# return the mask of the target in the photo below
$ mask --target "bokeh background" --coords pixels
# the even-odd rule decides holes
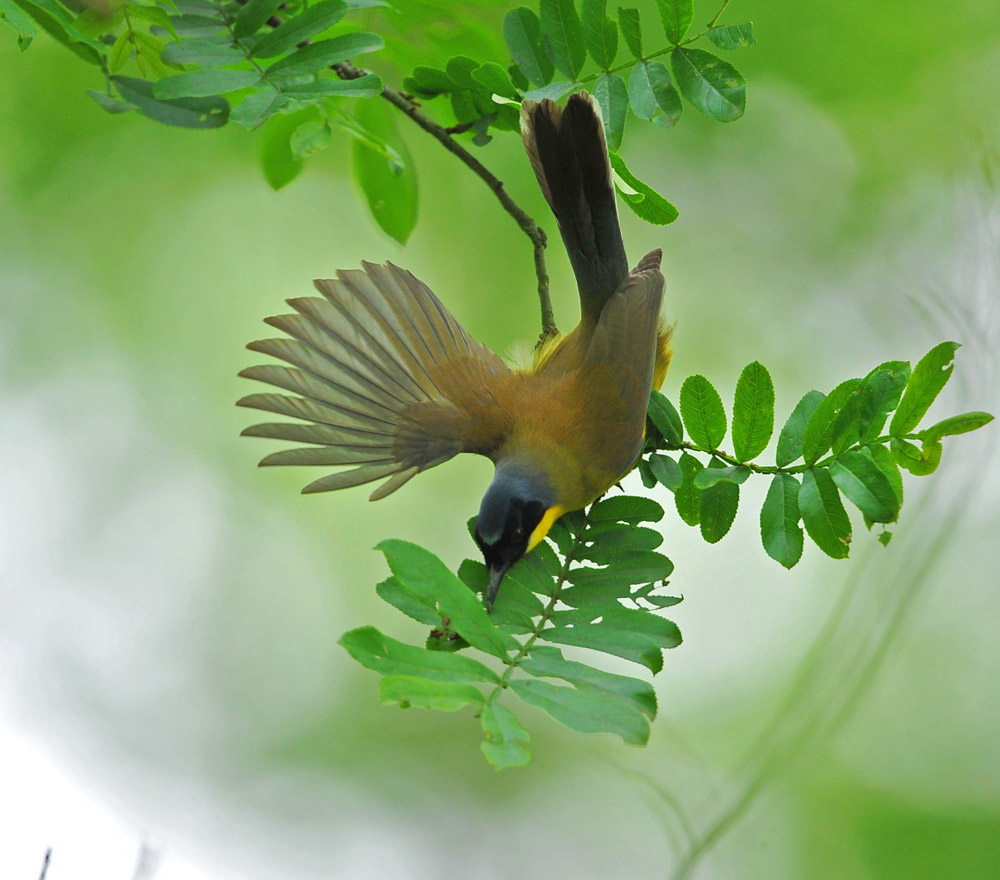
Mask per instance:
[[[1000,653],[996,560],[1000,491],[995,426],[950,441],[934,478],[907,478],[902,520],[886,550],[857,523],[851,560],[834,563],[812,546],[790,574],[764,556],[756,518],[765,488],[748,483],[733,532],[713,548],[671,514],[664,523],[684,639],[656,680],[661,710],[647,749],[564,731],[530,708],[520,713],[534,735],[533,764],[497,775],[481,757],[476,719],[378,705],[375,675],[357,666],[335,642],[346,629],[369,623],[411,640],[416,628],[374,596],[385,562],[371,547],[385,536],[419,541],[453,565],[474,551],[464,526],[491,474],[486,460],[455,460],[373,506],[364,490],[301,498],[305,472],[256,471],[256,460],[274,445],[236,436],[254,415],[232,405],[250,386],[235,374],[257,358],[242,347],[265,332],[261,319],[339,268],[391,258],[426,280],[473,334],[501,352],[538,332],[529,247],[486,188],[417,128],[399,123],[420,171],[420,224],[404,249],[375,228],[349,176],[349,145],[338,142],[277,194],[262,181],[253,137],[234,126],[206,133],[171,129],[133,115],[108,117],[84,95],[95,74],[44,36],[21,55],[11,31],[0,31],[0,751],[0,877],[37,878],[45,848],[53,847],[49,880],[143,876],[174,880],[242,878],[671,878],[987,878],[1000,870]],[[944,338],[962,342],[955,376],[930,415],[1000,408],[1000,206],[997,201],[1000,16],[988,0],[955,0],[944,16],[934,4],[738,0],[726,20],[753,19],[760,45],[731,57],[750,82],[746,117],[723,127],[687,109],[674,132],[630,123],[624,153],[633,170],[678,204],[681,219],[661,229],[622,214],[630,257],[662,245],[677,355],[665,390],[674,398],[684,376],[701,371],[729,398],[742,365],[759,358],[775,375],[779,421],[808,388],[827,389],[889,358],[915,359]],[[481,152],[519,200],[552,229],[516,138],[499,136]],[[564,328],[576,321],[571,275],[558,243],[549,250],[557,317]],[[402,4],[411,14],[435,17],[438,45],[461,41],[445,3]],[[478,4],[472,13],[489,35],[509,4]],[[696,22],[715,13],[697,3]]]

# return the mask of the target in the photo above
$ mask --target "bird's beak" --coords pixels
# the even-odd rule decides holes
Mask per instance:
[[[485,605],[488,612],[491,610],[502,580],[510,566],[503,565],[497,568],[491,567],[488,570],[489,577],[485,597]]]

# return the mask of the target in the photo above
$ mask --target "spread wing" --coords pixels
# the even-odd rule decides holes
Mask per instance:
[[[339,271],[337,279],[314,282],[323,296],[288,300],[296,313],[265,319],[288,336],[251,342],[247,348],[282,359],[291,366],[261,365],[244,369],[239,375],[274,385],[294,394],[258,393],[243,397],[237,404],[302,420],[259,424],[246,428],[242,434],[311,444],[266,455],[260,465],[354,466],[325,476],[304,487],[303,492],[328,491],[385,479],[370,497],[373,501],[392,493],[416,474],[464,451],[487,454],[501,443],[510,427],[496,396],[512,376],[504,362],[485,346],[472,339],[426,285],[398,266],[363,263],[364,270]]]

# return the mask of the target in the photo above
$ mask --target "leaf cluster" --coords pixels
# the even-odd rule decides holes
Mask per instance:
[[[677,646],[682,638],[676,625],[657,613],[681,600],[661,593],[674,567],[658,549],[663,537],[646,523],[656,523],[665,515],[661,505],[646,497],[616,496],[596,502],[588,511],[565,516],[553,526],[549,538],[507,573],[490,615],[479,598],[488,583],[484,564],[465,559],[456,576],[430,551],[402,541],[383,541],[378,547],[385,555],[393,575],[376,588],[379,596],[413,619],[433,629],[424,645],[411,645],[392,639],[371,626],[352,630],[340,642],[362,665],[381,673],[380,695],[383,702],[449,711],[472,705],[479,717],[484,736],[481,749],[497,770],[530,761],[529,735],[509,705],[509,694],[543,710],[565,726],[583,732],[609,732],[632,744],[645,744],[657,709],[655,691],[646,680],[605,671],[588,663],[586,651],[609,654],[643,666],[655,675],[663,666],[662,650]],[[470,648],[484,656],[481,661],[460,652]],[[585,659],[568,659],[562,651],[568,648]]]
[[[661,29],[667,45],[644,49],[644,31],[638,8],[618,8],[617,20],[609,17],[606,0],[539,0],[538,11],[522,5],[507,12],[502,29],[511,60],[506,68],[493,61],[479,62],[465,55],[453,56],[442,69],[420,64],[403,83],[408,92],[428,101],[446,95],[457,131],[471,131],[474,144],[485,145],[491,138],[490,131],[519,131],[518,107],[522,100],[558,99],[580,88],[589,88],[600,104],[619,193],[629,208],[648,223],[671,223],[678,214],[672,204],[632,174],[618,154],[629,116],[669,129],[679,121],[683,107],[682,96],[703,114],[725,123],[739,118],[745,110],[746,83],[731,63],[690,44],[704,37],[723,50],[755,45],[751,22],[719,27],[714,21],[702,32],[690,34],[694,14],[692,0],[657,0]],[[670,67],[655,59],[669,55]]]
[[[687,378],[680,390],[680,413],[664,395],[653,391],[648,414],[646,449],[637,467],[647,488],[660,484],[673,491],[677,513],[688,526],[698,526],[705,541],[716,543],[728,533],[738,510],[741,485],[753,474],[769,474],[771,481],[760,515],[761,538],[766,553],[788,569],[801,559],[805,533],[828,557],[847,558],[852,538],[852,524],[844,505],[845,500],[859,510],[868,529],[881,523],[880,542],[887,545],[892,535],[884,526],[896,522],[903,502],[902,469],[920,477],[934,472],[941,459],[943,437],[971,431],[992,421],[992,415],[976,411],[952,417],[917,432],[918,425],[952,373],[957,342],[941,342],[912,368],[906,361],[886,361],[861,378],[847,379],[826,395],[813,389],[800,399],[777,436],[774,466],[753,463],[769,445],[774,431],[774,386],[768,371],[757,361],[744,368],[736,385],[730,426],[720,394],[703,375]],[[722,449],[728,430],[732,443],[732,454]]]

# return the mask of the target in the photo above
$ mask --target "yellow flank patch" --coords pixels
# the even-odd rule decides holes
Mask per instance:
[[[526,552],[531,551],[544,539],[554,523],[562,514],[566,512],[566,507],[559,505],[555,505],[547,510],[538,524],[530,536],[528,543]]]

